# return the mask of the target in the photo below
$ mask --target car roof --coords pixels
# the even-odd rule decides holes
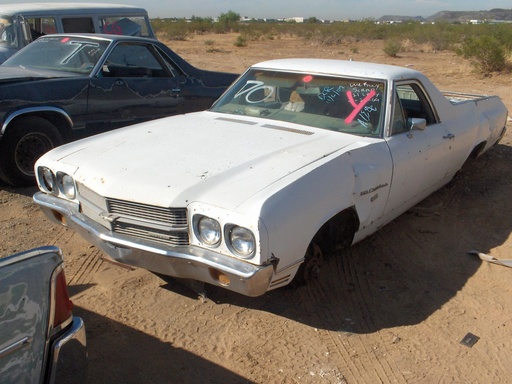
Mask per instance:
[[[340,76],[345,76],[359,78],[367,78],[389,80],[406,79],[422,77],[420,72],[407,68],[384,64],[343,60],[323,59],[296,58],[294,59],[278,59],[261,62],[252,66],[252,68],[257,68],[283,71],[302,72]]]
[[[61,33],[59,34],[53,34],[45,35],[39,38],[40,39],[58,37],[56,38],[75,37],[86,38],[94,40],[124,41],[133,41],[146,42],[154,44],[162,44],[154,38],[135,36],[108,34],[86,33]]]
[[[127,14],[138,13],[147,14],[146,10],[143,8],[127,5],[118,4],[96,3],[65,3],[49,2],[47,3],[29,3],[7,4],[0,4],[0,15],[5,16],[21,13],[29,15],[32,13],[36,13],[42,16],[46,15],[63,14],[69,15],[78,14],[92,14],[99,13],[103,14],[110,13],[123,13]]]

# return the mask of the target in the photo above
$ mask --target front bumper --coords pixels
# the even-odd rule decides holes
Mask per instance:
[[[156,246],[150,242],[115,234],[80,213],[77,204],[40,192],[33,196],[34,201],[52,221],[65,225],[102,250],[116,261],[122,263],[142,268],[165,275],[181,278],[191,279],[223,287],[247,296],[261,296],[268,290],[274,272],[273,264],[261,265],[255,265],[202,248],[191,246],[185,246],[164,248],[160,245]]]
[[[86,382],[87,376],[87,364],[86,337],[84,322],[80,317],[73,317],[71,324],[64,334],[55,340],[52,344],[49,366],[48,378],[47,382],[52,383],[82,383]]]

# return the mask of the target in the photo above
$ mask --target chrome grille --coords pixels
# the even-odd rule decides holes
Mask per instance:
[[[80,211],[86,216],[115,233],[131,237],[135,239],[151,241],[168,246],[183,246],[189,244],[187,208],[169,208],[103,197],[81,183],[77,183],[78,197],[80,204]]]
[[[168,208],[149,205],[113,199],[107,199],[108,213],[117,214],[121,216],[128,216],[142,220],[156,222],[173,227],[173,228],[187,226],[187,210],[184,208]]]
[[[172,246],[188,245],[189,241],[188,232],[172,232],[154,229],[149,229],[146,227],[116,221],[112,225],[112,230],[117,233],[135,237],[138,239],[144,239]]]
[[[186,208],[168,208],[108,198],[106,199],[109,216],[112,218],[112,231],[121,234],[134,237],[138,239],[142,239],[154,241],[162,244],[174,246],[189,245],[187,213]]]

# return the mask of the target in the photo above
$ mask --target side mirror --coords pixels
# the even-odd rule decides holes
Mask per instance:
[[[427,125],[426,119],[422,118],[408,118],[407,121],[408,127],[410,131],[415,130],[419,130],[423,131],[426,129]]]

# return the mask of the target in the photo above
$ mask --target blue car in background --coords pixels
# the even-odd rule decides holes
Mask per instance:
[[[198,111],[207,109],[239,75],[229,73],[206,71],[194,67],[162,43],[154,39],[119,35],[85,34],[56,34],[41,37],[21,50],[0,66],[0,178],[12,186],[27,186],[35,183],[33,166],[36,160],[47,151],[66,142],[136,123],[172,115]]]

